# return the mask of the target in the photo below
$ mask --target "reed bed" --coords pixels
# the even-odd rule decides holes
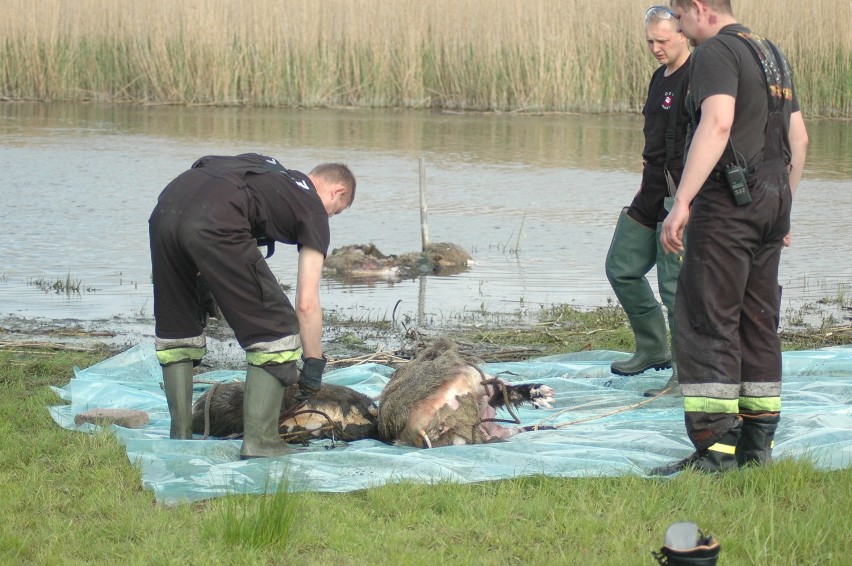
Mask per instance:
[[[645,49],[642,15],[648,1],[617,0],[604,4],[580,0],[395,0],[255,0],[247,3],[234,0],[74,0],[0,0],[4,16],[0,21],[0,97],[9,100],[45,100],[130,102],[160,104],[311,107],[329,106],[428,108],[453,110],[550,112],[633,112],[640,109],[655,62]],[[804,4],[790,0],[734,0],[738,20],[776,41],[792,60],[803,109],[810,116],[852,116],[852,3],[817,0]]]

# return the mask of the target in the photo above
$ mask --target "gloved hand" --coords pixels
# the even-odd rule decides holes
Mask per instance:
[[[293,397],[298,405],[312,398],[319,390],[321,386],[323,372],[328,359],[324,356],[321,358],[303,358],[303,365],[298,382],[299,392]]]

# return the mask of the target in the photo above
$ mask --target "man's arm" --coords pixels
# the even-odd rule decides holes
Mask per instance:
[[[671,253],[683,251],[683,232],[688,222],[690,205],[720,158],[728,142],[735,112],[735,98],[729,95],[720,94],[707,97],[701,104],[701,118],[690,145],[683,173],[676,194],[675,203],[663,225],[661,242],[666,252]]]
[[[801,112],[792,113],[790,120],[789,135],[791,149],[790,188],[794,195],[802,176],[809,139]]]
[[[319,296],[319,288],[324,258],[322,253],[310,247],[303,246],[299,253],[296,298],[296,310],[300,326],[300,333],[304,358],[322,358],[323,354],[321,338],[322,338],[322,311]]]

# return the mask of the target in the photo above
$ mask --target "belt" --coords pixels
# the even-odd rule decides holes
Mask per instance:
[[[713,180],[719,182],[727,183],[727,178],[724,170],[713,169],[707,179]],[[750,182],[755,172],[755,169],[749,168],[745,170],[746,179]]]

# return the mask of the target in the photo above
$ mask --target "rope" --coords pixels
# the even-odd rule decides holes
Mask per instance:
[[[304,409],[306,401],[282,414],[279,421],[279,435],[283,440],[295,439],[306,433],[311,434],[310,430],[295,432],[287,432],[281,433],[280,428],[281,424],[288,420],[300,415],[309,414],[318,414],[325,418],[328,423],[328,425],[313,430],[322,431],[330,430],[332,433],[331,441],[333,446],[336,441],[334,434],[336,432],[342,436],[343,430],[339,428],[330,416],[324,412],[316,409]]]
[[[330,416],[322,411],[314,409],[304,409],[307,400],[280,415],[279,424],[279,429],[283,422],[294,417],[305,414],[318,414],[324,417],[328,421],[329,425],[314,430],[323,431],[330,430],[332,433],[332,444],[336,441],[333,433],[336,432],[342,436],[343,430],[338,427]],[[209,384],[211,386],[206,393],[204,408],[204,430],[202,439],[205,440],[209,439],[210,434],[210,406],[217,387],[222,383],[217,381],[203,380],[193,380],[193,383]],[[303,432],[292,432],[288,433],[280,433],[281,439],[297,438],[303,434]],[[241,438],[243,434],[231,434],[226,438]]]
[[[606,413],[585,418],[562,423],[553,426],[552,428],[557,429],[572,425],[591,421],[603,418],[637,408],[653,401],[664,395],[675,387],[673,386],[663,390],[656,395],[640,402],[625,406]],[[591,402],[580,405],[564,409],[555,414],[548,417],[531,426],[536,427],[541,427],[543,423],[556,418],[562,414],[582,408],[594,402]]]

